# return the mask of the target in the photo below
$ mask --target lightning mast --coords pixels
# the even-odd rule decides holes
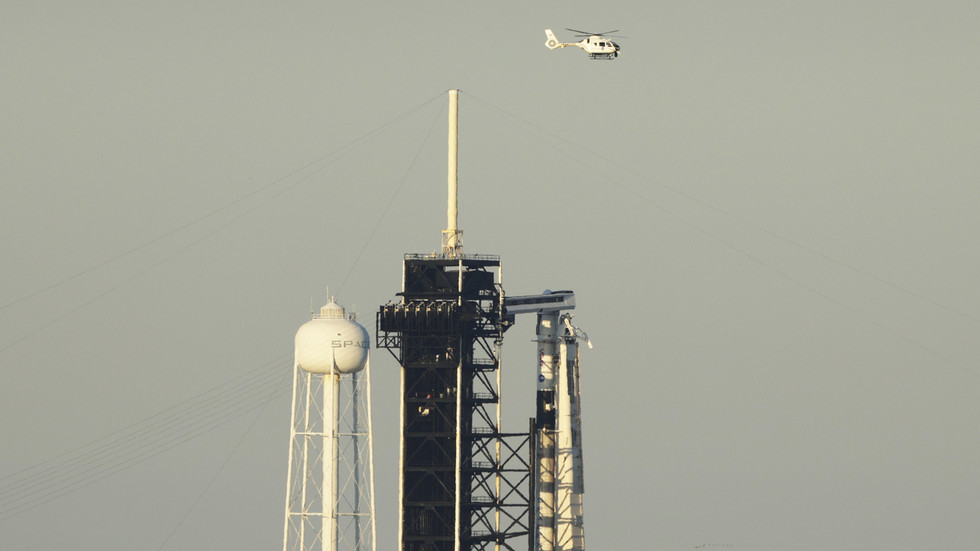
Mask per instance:
[[[443,231],[442,250],[444,256],[448,258],[458,258],[462,253],[462,231],[458,229],[458,90],[449,90],[448,163],[448,182],[447,229]]]

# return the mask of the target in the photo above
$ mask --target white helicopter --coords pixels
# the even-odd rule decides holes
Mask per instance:
[[[580,48],[588,54],[591,59],[613,59],[618,57],[619,45],[604,36],[619,31],[617,30],[608,31],[601,33],[592,33],[571,29],[565,29],[578,34],[575,37],[585,37],[580,42],[572,43],[564,43],[559,41],[550,28],[545,30],[547,38],[545,45],[550,49],[564,48],[570,46],[575,46]]]

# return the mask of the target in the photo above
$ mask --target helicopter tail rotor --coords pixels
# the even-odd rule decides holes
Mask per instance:
[[[551,29],[546,29],[545,31],[547,38],[545,45],[550,49],[555,49],[561,46],[561,44],[558,40],[554,34]]]

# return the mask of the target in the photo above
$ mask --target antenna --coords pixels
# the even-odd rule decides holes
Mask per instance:
[[[449,94],[448,170],[447,229],[442,232],[442,241],[443,255],[448,258],[459,258],[462,253],[462,231],[458,229],[458,93],[458,89],[450,89]]]

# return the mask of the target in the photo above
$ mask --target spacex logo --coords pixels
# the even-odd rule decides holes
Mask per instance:
[[[332,348],[349,348],[347,347],[369,349],[370,347],[369,341],[339,340],[334,340],[330,342]]]

